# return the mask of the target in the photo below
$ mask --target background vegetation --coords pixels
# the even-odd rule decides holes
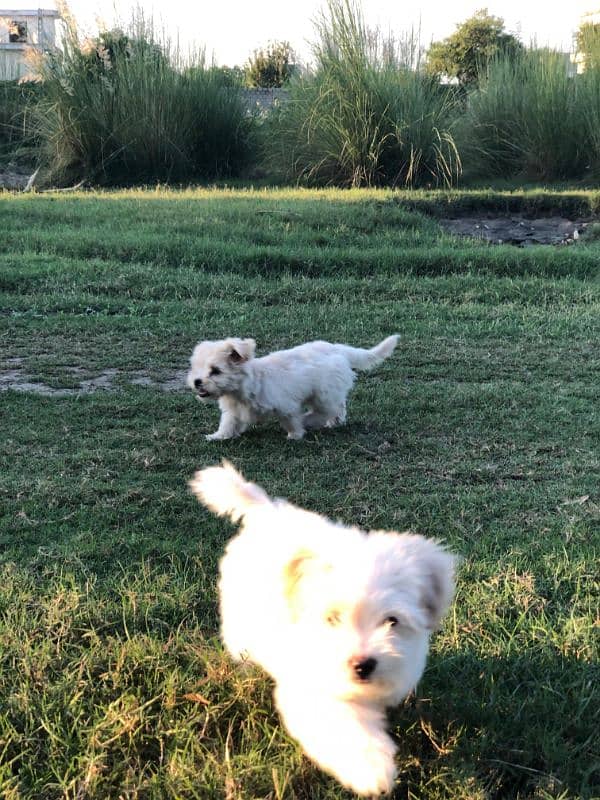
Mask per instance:
[[[463,23],[458,25],[454,33],[442,41],[432,43],[428,50],[426,68],[428,72],[439,78],[456,79],[459,85],[466,87],[477,84],[481,71],[485,69],[489,61],[502,56],[509,60],[521,54],[524,48],[521,42],[513,35],[504,31],[504,20],[488,13],[486,8],[477,12]]]
[[[81,46],[74,28],[69,30],[60,51],[48,55],[40,65],[44,90],[36,107],[36,132],[41,144],[40,156],[52,181],[64,182],[78,178],[100,183],[124,183],[132,181],[212,179],[236,174],[248,158],[251,122],[246,115],[240,92],[221,72],[206,67],[202,52],[183,65],[179,52],[166,43],[158,44],[151,28],[140,18],[134,31],[127,35],[119,31],[106,32]]]
[[[250,88],[280,88],[289,82],[295,70],[295,55],[289,42],[272,42],[267,47],[256,50],[248,62],[244,74],[244,84]]]
[[[272,122],[266,154],[275,156],[286,177],[315,183],[348,186],[412,186],[425,183],[452,185],[460,172],[460,159],[451,134],[454,105],[454,91],[419,71],[403,65],[396,43],[369,31],[357,10],[342,0],[330,0],[329,14],[322,17],[318,26],[319,42],[314,48],[315,70],[290,84],[290,100],[282,107]]]
[[[33,126],[33,108],[41,93],[41,88],[35,84],[21,84],[16,80],[0,79],[0,165],[9,162],[24,161],[28,163],[36,159],[37,155],[35,136]]]
[[[576,76],[566,54],[524,45],[504,29],[503,20],[480,11],[460,25],[448,39],[433,44],[425,54],[415,31],[394,37],[367,27],[357,0],[329,0],[315,27],[312,64],[299,65],[286,42],[275,42],[255,52],[244,67],[219,67],[206,63],[202,52],[184,58],[178,48],[158,37],[150,23],[138,14],[127,31],[105,31],[94,41],[80,42],[75,24],[69,22],[62,50],[46,58],[40,67],[43,80],[35,91],[7,83],[0,83],[0,149],[6,162],[19,150],[42,168],[37,184],[120,184],[248,178],[319,185],[355,186],[432,187],[503,178],[531,181],[563,180],[596,182],[599,174],[600,72],[596,25],[582,24],[578,39],[584,71]],[[244,86],[286,86],[287,98],[270,113],[260,113],[243,92]]]
[[[539,181],[597,179],[600,173],[600,156],[598,132],[600,117],[600,69],[589,69],[574,78],[567,73],[563,55],[550,50],[526,50],[516,57],[498,57],[489,61],[476,89],[470,93],[465,113],[460,125],[459,148],[471,173],[483,176],[522,176]]]

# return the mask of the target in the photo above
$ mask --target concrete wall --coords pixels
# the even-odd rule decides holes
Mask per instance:
[[[254,89],[244,89],[243,94],[249,114],[257,112],[262,115],[266,114],[273,108],[286,102],[289,95],[288,89],[276,88],[258,88]]]

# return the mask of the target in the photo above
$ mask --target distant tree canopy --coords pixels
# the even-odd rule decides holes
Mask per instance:
[[[586,22],[582,23],[576,34],[576,44],[578,54],[582,56],[585,69],[600,67],[600,23]]]
[[[476,83],[480,71],[492,57],[502,53],[518,55],[523,49],[523,45],[515,36],[505,31],[503,19],[489,14],[485,7],[460,24],[452,35],[441,41],[432,43],[426,55],[426,68],[429,73],[441,77],[456,78],[461,85],[466,86]]]
[[[95,75],[114,76],[116,70],[122,67],[123,63],[129,61],[133,58],[140,60],[151,60],[157,64],[161,63],[167,66],[167,59],[160,46],[141,30],[138,36],[131,36],[116,28],[114,29],[101,31],[97,37],[86,40],[81,47],[80,54],[87,67],[88,74]]]
[[[240,87],[244,85],[245,77],[244,71],[241,67],[237,66],[230,67],[226,66],[212,66],[208,69],[213,75],[219,78],[223,86],[230,87],[228,88]]]
[[[287,82],[295,70],[295,56],[290,44],[285,41],[270,43],[266,48],[256,50],[246,65],[245,72],[246,85],[251,88],[279,88]]]

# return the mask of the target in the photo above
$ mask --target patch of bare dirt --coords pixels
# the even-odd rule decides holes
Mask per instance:
[[[484,240],[493,244],[510,244],[522,247],[541,244],[548,245],[567,245],[576,242],[583,233],[590,222],[582,219],[571,220],[557,216],[531,219],[518,215],[507,217],[466,217],[439,220],[442,227],[451,234]]]
[[[10,165],[0,170],[0,189],[19,190],[25,189],[31,176],[34,172],[34,168],[21,167],[13,165]]]
[[[27,372],[21,359],[14,358],[5,360],[5,367],[0,369],[0,392],[10,390],[35,394],[48,397],[64,397],[84,395],[100,391],[118,391],[119,385],[127,384],[142,386],[166,392],[177,392],[186,390],[186,372],[173,371],[157,378],[144,371],[126,372],[116,369],[107,369],[91,377],[83,377],[83,370],[78,367],[68,367],[64,369],[69,376],[69,383],[73,384],[73,377],[81,373],[81,378],[74,387],[56,387],[33,379]]]

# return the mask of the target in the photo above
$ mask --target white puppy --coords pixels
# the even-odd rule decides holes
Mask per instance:
[[[366,370],[375,366],[392,354],[399,336],[395,335],[387,338],[370,350],[320,341],[310,342],[288,350],[278,351],[260,358],[254,358],[256,344],[253,339],[228,338],[222,341],[205,341],[197,344],[192,355],[187,381],[200,400],[217,400],[222,412],[218,431],[206,436],[207,440],[222,440],[238,436],[262,417],[275,414],[291,439],[302,439],[306,429],[342,424],[346,417],[346,399],[355,379],[354,370]]]
[[[262,666],[275,680],[275,700],[286,727],[315,762],[356,793],[368,795],[391,791],[395,777],[395,744],[386,732],[385,708],[398,704],[415,686],[424,670],[430,633],[439,624],[453,597],[455,558],[434,541],[418,535],[348,528],[283,501],[273,499],[226,464],[198,471],[189,486],[209,509],[236,521],[243,518],[242,529],[229,543],[221,561],[219,582],[222,641],[235,659],[248,659]]]

